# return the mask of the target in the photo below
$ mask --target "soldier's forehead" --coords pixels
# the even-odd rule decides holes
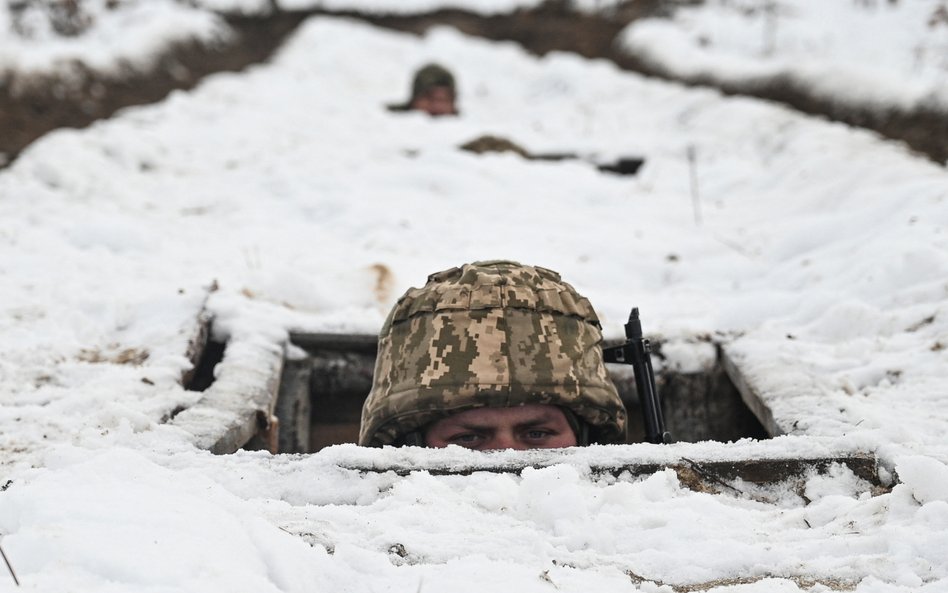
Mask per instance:
[[[482,407],[461,411],[442,419],[438,423],[462,424],[469,423],[475,424],[512,421],[517,423],[554,420],[563,417],[563,412],[558,407],[548,404],[528,404],[519,406],[503,407]]]

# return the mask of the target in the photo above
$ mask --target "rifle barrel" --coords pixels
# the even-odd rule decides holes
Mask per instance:
[[[671,434],[666,430],[659,397],[655,385],[654,374],[650,354],[651,350],[649,340],[644,340],[638,308],[633,308],[628,323],[625,324],[625,331],[630,352],[629,360],[633,367],[636,385],[643,413],[644,426],[647,441],[654,444],[671,443]]]

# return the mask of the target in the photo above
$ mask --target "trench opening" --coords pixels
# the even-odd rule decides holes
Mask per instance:
[[[377,348],[375,335],[293,334],[291,339],[306,355],[287,360],[284,366],[275,412],[279,423],[279,453],[311,453],[331,445],[358,442],[362,405],[371,388]],[[765,439],[772,436],[743,400],[739,391],[728,374],[719,351],[717,363],[702,371],[685,373],[667,367],[656,371],[656,386],[661,398],[666,424],[676,442],[720,441],[729,442],[744,438]],[[628,444],[644,441],[644,427],[633,375],[625,365],[606,365],[627,408],[629,417]],[[662,357],[660,344],[654,348],[653,357]]]
[[[660,397],[666,425],[675,442],[693,442],[708,441],[731,442],[744,438],[767,439],[772,436],[746,403],[724,364],[720,347],[716,347],[715,364],[696,372],[683,372],[670,367],[655,371],[656,388]],[[607,369],[621,396],[629,415],[628,443],[644,442],[645,436],[641,405],[635,386],[634,375],[629,366],[606,364]],[[653,363],[663,363],[662,344],[653,342]]]
[[[186,377],[183,383],[185,388],[189,391],[202,392],[206,391],[215,381],[215,368],[223,359],[226,348],[226,342],[220,342],[209,340],[201,350],[199,357],[189,376]]]

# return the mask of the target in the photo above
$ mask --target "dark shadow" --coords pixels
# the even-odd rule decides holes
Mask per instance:
[[[212,385],[215,379],[214,371],[216,366],[223,358],[226,347],[226,342],[208,341],[201,354],[193,373],[190,378],[185,384],[185,389],[191,391],[202,392]]]

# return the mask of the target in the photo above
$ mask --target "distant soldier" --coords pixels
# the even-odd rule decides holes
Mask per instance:
[[[372,389],[363,407],[359,444],[370,446],[403,445],[442,447],[452,444],[473,449],[516,449],[549,448],[625,441],[626,410],[604,367],[599,320],[590,303],[551,270],[503,260],[472,263],[431,275],[423,288],[411,288],[395,305],[381,331]]]
[[[454,76],[445,68],[437,64],[429,64],[418,70],[413,79],[410,98],[405,103],[388,106],[391,111],[423,111],[432,116],[457,115],[457,90]]]

